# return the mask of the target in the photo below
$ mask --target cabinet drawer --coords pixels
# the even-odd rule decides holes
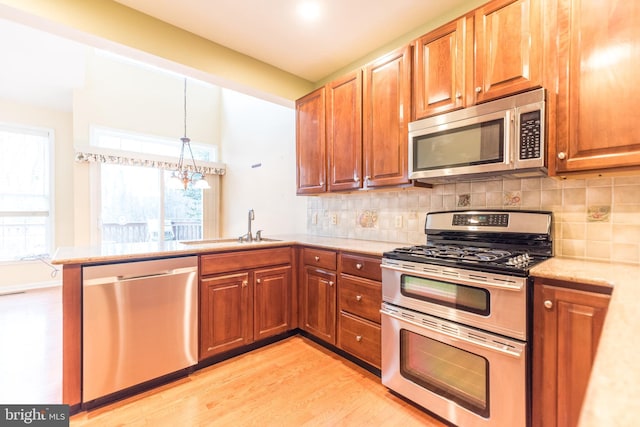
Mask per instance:
[[[380,324],[380,310],[382,299],[381,283],[363,279],[359,279],[343,275],[341,275],[339,285],[339,309]]]
[[[200,267],[200,274],[204,276],[212,274],[224,273],[236,271],[291,263],[291,247],[283,247],[281,248],[273,248],[210,254],[201,256]]]
[[[325,269],[332,270],[337,270],[337,254],[335,251],[318,249],[314,248],[303,248],[303,260],[304,264]]]
[[[353,275],[367,278],[372,280],[381,281],[381,258],[356,254],[343,253],[340,258],[341,272]]]
[[[340,322],[339,331],[339,347],[344,350],[376,367],[380,368],[381,362],[381,330],[379,325],[365,320],[354,317],[346,313],[341,313],[339,321]]]

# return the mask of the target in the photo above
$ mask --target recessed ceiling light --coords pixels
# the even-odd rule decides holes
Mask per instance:
[[[302,18],[307,21],[313,21],[317,20],[320,16],[321,8],[319,2],[312,0],[305,0],[298,3],[297,10],[298,15]]]

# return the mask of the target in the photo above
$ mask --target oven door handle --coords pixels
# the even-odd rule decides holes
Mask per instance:
[[[429,272],[425,271],[404,268],[387,265],[381,265],[381,268],[392,270],[405,274],[409,274],[413,273],[425,276],[428,278],[436,280],[454,280],[459,284],[463,284],[476,286],[481,286],[485,288],[489,288],[506,290],[519,291],[523,288],[525,281],[510,283],[507,282],[503,283],[495,283],[477,280],[478,281],[469,280],[454,274],[448,275],[446,271],[440,275],[430,275]]]
[[[470,339],[460,335],[426,325],[396,314],[383,308],[380,311],[381,314],[386,315],[397,320],[411,324],[420,328],[428,329],[434,332],[445,335],[450,337],[473,345],[480,346],[489,350],[518,358],[522,358],[522,351],[514,350],[489,344],[483,342]]]

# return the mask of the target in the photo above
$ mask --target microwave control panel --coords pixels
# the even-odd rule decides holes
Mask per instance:
[[[541,157],[542,138],[541,119],[541,114],[540,110],[537,110],[521,114],[520,119],[519,146],[519,160],[536,159]]]

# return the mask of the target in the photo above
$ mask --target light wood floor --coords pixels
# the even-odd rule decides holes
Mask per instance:
[[[62,403],[62,298],[61,287],[54,287],[19,293],[0,295],[0,404],[43,404]]]
[[[438,427],[445,426],[423,412],[387,391],[376,376],[305,338],[295,336],[288,339],[195,372],[190,377],[133,398],[92,411],[78,414],[71,418],[71,426],[288,426],[427,426]]]
[[[71,427],[89,426],[243,426],[394,426],[408,427],[417,426],[440,427],[445,426],[387,390],[376,376],[305,338],[296,336],[195,372],[189,377],[92,411],[79,413],[71,418]],[[13,295],[0,296],[0,404],[61,403],[61,288],[51,288]]]

